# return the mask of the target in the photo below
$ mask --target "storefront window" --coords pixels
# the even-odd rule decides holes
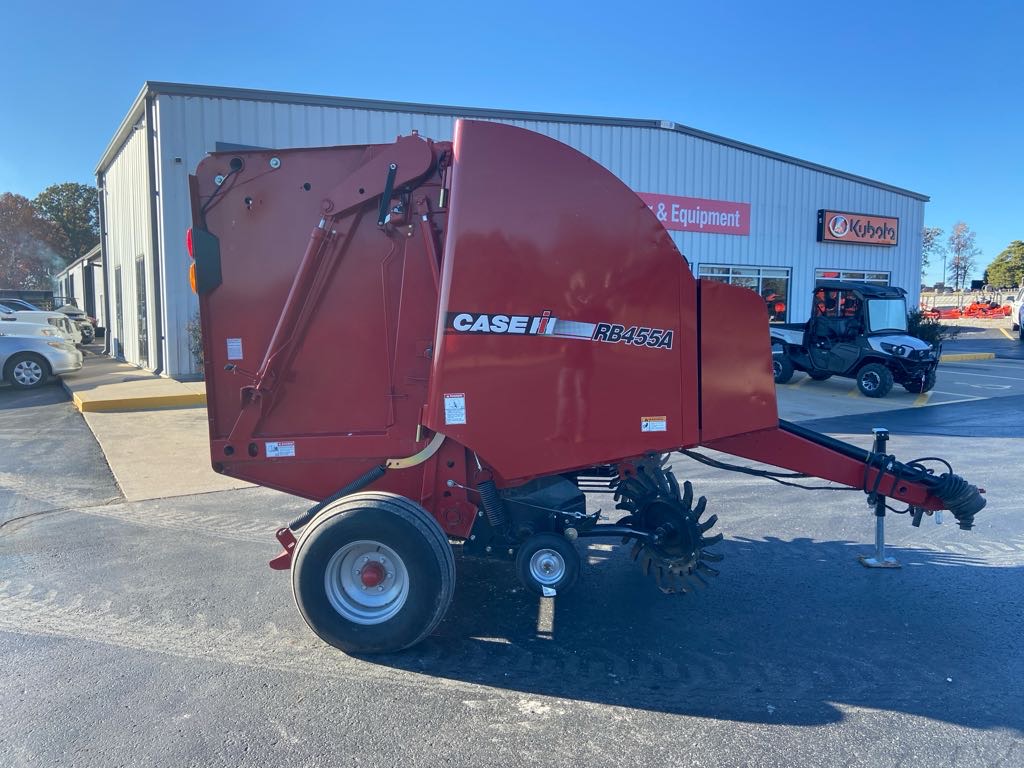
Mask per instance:
[[[758,293],[764,299],[770,322],[786,322],[788,315],[790,270],[786,268],[764,268],[748,266],[734,266],[706,265],[700,264],[699,269],[699,278],[715,280],[748,288]]]
[[[842,280],[863,282],[877,285],[886,286],[890,285],[890,274],[886,272],[874,272],[820,269],[815,272],[816,281],[827,280]]]

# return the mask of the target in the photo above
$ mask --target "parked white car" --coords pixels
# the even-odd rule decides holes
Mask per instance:
[[[53,375],[67,374],[81,369],[83,362],[82,353],[75,346],[61,338],[51,338],[45,335],[10,335],[0,332],[0,376],[15,388],[28,389],[42,386]]]
[[[4,320],[14,320],[33,323],[47,324],[56,328],[66,340],[75,345],[82,344],[82,336],[77,326],[67,315],[58,312],[36,311],[26,311],[16,310],[0,302],[0,323]]]
[[[1024,285],[1017,292],[1015,297],[1010,303],[1012,308],[1011,315],[1012,329],[1018,331],[1020,340],[1024,341]]]
[[[89,344],[95,339],[97,322],[95,318],[89,316],[75,304],[71,303],[57,307],[54,311],[67,315],[78,328],[82,336],[82,343]],[[42,308],[21,299],[4,299],[3,303],[13,311],[42,311]]]
[[[0,316],[0,333],[9,336],[44,336],[54,340],[67,341],[64,336],[55,326],[34,322],[28,322],[17,320],[8,316]]]

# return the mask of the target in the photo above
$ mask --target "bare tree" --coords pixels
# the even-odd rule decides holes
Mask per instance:
[[[930,265],[930,257],[942,255],[943,259],[943,284],[945,281],[945,265],[946,249],[941,240],[944,233],[943,229],[939,227],[923,227],[922,232],[921,267],[921,273],[923,278],[926,270]]]
[[[968,278],[975,266],[976,258],[981,255],[981,250],[975,246],[976,233],[971,230],[965,222],[959,221],[954,226],[948,240],[949,252],[951,256],[950,269],[955,287],[959,289],[965,286]]]

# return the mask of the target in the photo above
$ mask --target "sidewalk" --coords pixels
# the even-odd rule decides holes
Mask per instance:
[[[99,443],[114,476],[126,499],[135,501],[250,487],[249,483],[215,473],[210,467],[207,414],[205,407],[205,386],[203,382],[185,383],[153,375],[135,367],[86,350],[83,368],[79,372],[62,378],[62,383]]]

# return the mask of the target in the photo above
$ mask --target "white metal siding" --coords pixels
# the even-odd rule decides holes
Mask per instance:
[[[749,237],[672,231],[673,240],[695,268],[700,263],[785,267],[791,269],[790,300],[792,321],[808,315],[815,268],[834,268],[890,272],[892,284],[908,289],[911,306],[917,305],[921,230],[925,203],[912,197],[679,132],[646,127],[525,120],[502,121],[546,134],[584,152],[614,172],[634,190],[751,203],[751,229]],[[162,277],[166,372],[173,377],[194,372],[184,328],[198,306],[188,286],[183,235],[190,223],[187,176],[218,141],[272,148],[389,142],[416,129],[423,135],[438,140],[451,139],[456,114],[425,114],[223,98],[158,95],[155,106],[158,127],[157,186],[159,193],[159,233],[164,271]],[[901,242],[895,247],[816,243],[816,216],[820,208],[899,217]],[[146,178],[143,152],[136,178],[141,184]],[[143,242],[149,229],[139,228]],[[140,215],[147,214],[140,198]],[[108,201],[108,220],[113,209]]]
[[[104,201],[106,236],[104,269],[109,293],[110,315],[107,326],[111,339],[111,352],[118,350],[114,343],[120,341],[125,360],[138,365],[143,363],[139,358],[136,281],[136,258],[142,256],[146,265],[146,285],[149,320],[148,366],[152,368],[156,362],[155,333],[152,310],[153,303],[151,218],[145,124],[142,120],[111,162],[104,175]],[[123,338],[117,338],[115,270],[121,267],[123,318]]]

